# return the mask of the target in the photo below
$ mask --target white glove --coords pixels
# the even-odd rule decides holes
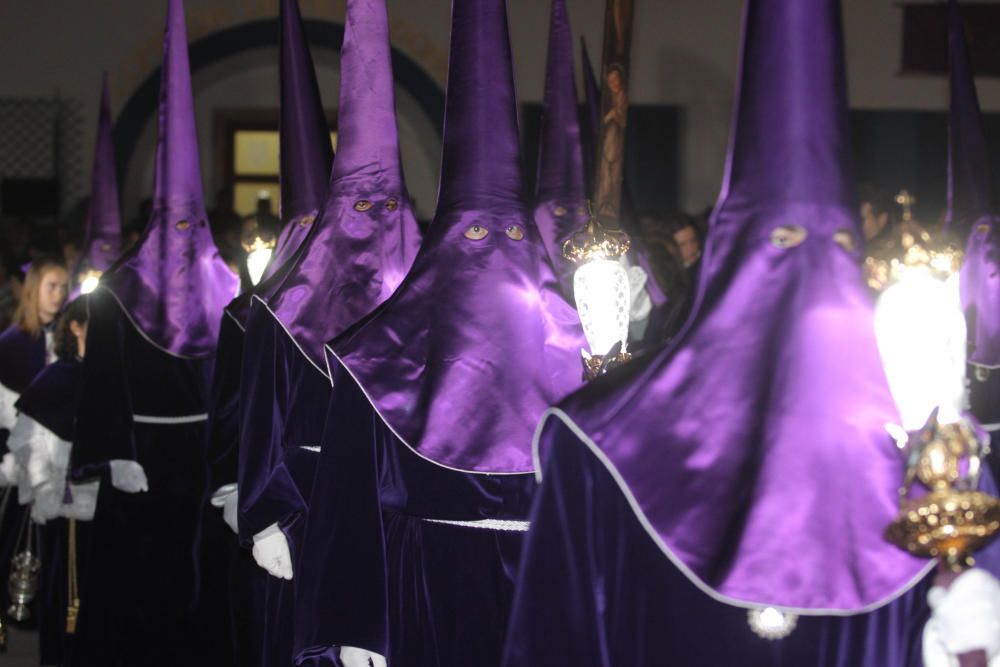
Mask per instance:
[[[137,461],[117,459],[110,461],[111,483],[114,488],[126,493],[148,492],[148,482],[146,474],[142,466]]]
[[[238,533],[238,521],[237,517],[238,509],[238,486],[234,482],[223,486],[216,490],[212,496],[210,502],[212,506],[222,509],[224,522],[232,529],[234,533]]]
[[[928,593],[928,601],[932,609],[932,614],[925,628],[923,638],[924,667],[955,667],[959,665],[958,656],[979,650],[986,651],[989,667],[1000,667],[1000,582],[987,571],[978,568],[974,568],[963,573],[946,589],[936,586]]]
[[[370,652],[364,649],[348,646],[344,646],[340,648],[339,658],[345,667],[387,667],[387,662],[385,658],[379,654]]]
[[[289,580],[293,579],[293,572],[289,546],[286,538],[279,528],[277,524],[273,524],[253,536],[253,545],[252,554],[257,564],[274,577]]]
[[[9,452],[3,455],[2,460],[0,460],[0,487],[9,486],[16,484],[18,476],[18,466],[14,454]]]

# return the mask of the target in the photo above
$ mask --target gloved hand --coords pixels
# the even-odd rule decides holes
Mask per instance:
[[[226,497],[223,507],[223,517],[224,521],[234,532],[238,534],[238,493],[235,492]]]
[[[18,471],[18,467],[14,453],[9,452],[4,454],[0,463],[0,487],[10,486],[17,483]]]
[[[277,524],[273,524],[253,536],[253,545],[252,554],[257,564],[274,577],[290,580],[293,578],[293,572],[289,546],[286,538],[279,528]]]
[[[354,647],[344,646],[340,649],[339,657],[345,667],[387,667],[387,662],[385,658],[379,654],[370,652],[364,649]]]
[[[989,667],[1000,667],[1000,582],[987,571],[974,568],[963,573],[946,589],[939,586],[933,587],[928,595],[928,601],[932,609],[932,614],[925,628],[923,638],[924,667],[950,667],[959,665],[959,656],[977,651],[985,651]]]
[[[148,491],[148,482],[146,474],[142,466],[137,461],[117,459],[110,461],[111,483],[114,488],[127,493],[135,493]]]

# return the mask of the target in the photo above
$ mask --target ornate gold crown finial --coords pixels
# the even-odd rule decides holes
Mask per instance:
[[[588,200],[588,221],[583,229],[575,233],[563,243],[562,252],[564,258],[575,263],[580,264],[595,259],[616,259],[628,252],[631,242],[629,237],[624,231],[604,229],[594,214],[591,204]]]
[[[864,271],[868,284],[873,290],[881,291],[911,272],[926,272],[941,280],[959,271],[964,257],[963,250],[939,235],[933,236],[912,216],[912,205],[918,200],[904,188],[895,196],[895,202],[902,207],[902,221],[879,234],[870,244],[864,263]]]
[[[906,446],[908,453],[908,467],[904,484],[900,491],[900,513],[886,530],[885,536],[888,541],[917,556],[942,559],[951,570],[960,571],[974,565],[973,553],[993,540],[1000,529],[1000,500],[976,489],[983,456],[989,451],[987,441],[978,436],[967,422],[939,425],[935,412],[921,430],[912,434]],[[909,499],[912,483],[918,480],[931,491],[925,495],[914,499]]]

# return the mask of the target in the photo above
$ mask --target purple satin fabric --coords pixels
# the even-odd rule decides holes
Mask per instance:
[[[966,313],[969,325],[968,335],[970,342],[968,362],[974,366],[992,369],[1000,367],[1000,250],[997,246],[996,236],[998,232],[996,218],[989,216],[975,221],[969,232],[964,261],[960,276],[960,288],[963,309]]]
[[[383,2],[352,0],[348,5],[341,61],[341,84],[338,149],[326,204],[312,231],[268,303],[272,313],[315,365],[326,372],[323,345],[385,300],[403,280],[419,245],[419,233],[402,178],[396,122],[387,17]]]
[[[562,256],[562,244],[574,233],[580,230],[587,221],[581,133],[578,115],[576,87],[574,81],[573,42],[565,0],[552,0],[547,65],[543,105],[534,218],[546,250],[566,294],[572,294],[575,265]]]
[[[721,603],[704,594],[668,560],[640,524],[615,480],[598,458],[579,446],[576,436],[562,425],[544,465],[544,481],[536,495],[531,516],[532,527],[525,542],[507,638],[504,667],[534,667],[538,665],[572,665],[576,667],[607,667],[661,665],[692,667],[921,667],[921,636],[930,611],[925,597],[932,581],[930,576],[887,606],[870,613],[846,617],[800,617],[792,634],[780,640],[767,640],[753,634],[747,622],[747,610]],[[845,536],[824,536],[832,544]]]
[[[94,270],[102,272],[107,271],[122,252],[122,233],[112,133],[110,106],[106,72],[102,79],[102,90],[92,174],[90,197],[85,225],[85,236],[82,253],[71,275],[74,285],[74,292],[78,293],[78,284],[81,274]]]
[[[188,48],[182,0],[169,0],[161,83],[158,145],[152,216],[136,246],[101,280],[101,286],[113,293],[134,326],[159,349],[178,357],[196,358],[211,355],[217,340],[219,316],[225,306],[237,293],[239,281],[220,257],[210,234],[203,200],[188,55]]]
[[[329,129],[316,78],[313,61],[307,45],[297,0],[282,0],[280,8],[281,33],[280,46],[281,95],[280,116],[281,217],[285,225],[277,241],[273,256],[264,274],[264,280],[290,260],[305,239],[326,198],[333,159],[333,152],[329,137]]]
[[[736,602],[815,610],[857,611],[886,601],[915,579],[926,565],[882,540],[883,529],[896,515],[897,490],[903,478],[903,463],[884,426],[898,419],[876,349],[870,302],[854,257],[832,240],[843,229],[860,238],[848,195],[846,101],[839,3],[835,0],[750,0],[745,7],[742,81],[722,196],[714,214],[693,314],[670,347],[576,393],[559,406],[582,440],[594,443],[633,501],[634,509],[663,550],[702,585]],[[775,247],[771,233],[782,225],[800,225],[809,236],[796,247]],[[538,446],[544,454],[559,424],[549,418]]]
[[[333,159],[333,153],[329,138],[329,129],[319,91],[313,63],[304,34],[297,0],[281,0],[280,71],[281,215],[284,225],[276,242],[274,252],[258,285],[237,297],[225,309],[243,330],[249,313],[251,297],[256,295],[266,302],[281,287],[283,278],[294,266],[292,261],[309,236],[326,199]]]
[[[949,230],[960,239],[966,238],[966,254],[960,278],[962,304],[969,320],[970,353],[969,362],[976,366],[991,368],[1000,367],[1000,253],[992,179],[992,174],[972,68],[965,39],[964,28],[956,0],[949,0],[950,111],[949,116],[948,209],[946,223]]]
[[[530,438],[536,419],[546,407],[581,383],[580,349],[585,345],[576,312],[563,300],[535,225],[526,215],[521,197],[519,152],[505,2],[501,0],[456,0],[454,7],[441,188],[436,218],[411,270],[397,292],[367,320],[331,343],[331,349],[356,379],[381,416],[400,439],[423,456],[445,466],[472,472],[514,473],[531,471]],[[487,236],[474,240],[464,235],[475,226]],[[506,234],[513,225],[523,238],[517,241]]]

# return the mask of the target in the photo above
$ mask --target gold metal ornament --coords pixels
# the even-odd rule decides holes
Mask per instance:
[[[927,272],[936,278],[943,279],[959,271],[964,257],[963,249],[941,238],[935,238],[913,218],[911,205],[917,200],[907,191],[903,190],[896,196],[896,202],[902,206],[902,221],[873,239],[864,262],[864,270],[867,283],[873,290],[881,291],[901,279],[910,272]]]
[[[885,539],[916,556],[941,559],[953,571],[961,571],[974,565],[973,553],[986,545],[995,538],[1000,530],[1000,500],[976,489],[983,458],[988,451],[987,441],[980,439],[967,422],[939,425],[935,412],[921,430],[911,434],[906,447],[909,455],[906,478],[900,492],[900,513],[885,531]],[[918,498],[908,499],[914,481],[920,481],[930,492]]]
[[[574,291],[581,289],[578,283],[585,265],[605,261],[615,262],[627,253],[631,244],[629,236],[624,231],[604,229],[588,203],[589,219],[585,226],[571,236],[563,243],[562,252],[563,258],[578,265],[574,279]],[[606,354],[583,354],[584,380],[590,381],[631,360],[631,354],[625,349],[624,340],[610,348]],[[581,295],[577,293],[576,298],[585,332],[587,327],[584,314],[586,310],[581,303]]]
[[[584,228],[574,234],[563,243],[562,252],[564,258],[577,264],[581,264],[596,259],[617,259],[627,253],[631,244],[630,237],[623,231],[605,229],[592,214]]]

